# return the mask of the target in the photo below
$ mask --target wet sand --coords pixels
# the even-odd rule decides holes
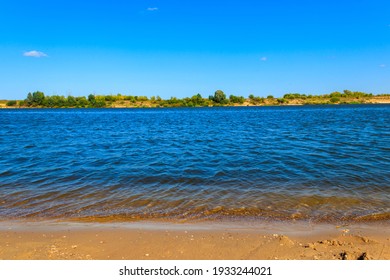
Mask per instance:
[[[200,224],[124,223],[111,223],[107,224],[87,223],[15,223],[1,222],[0,227],[0,259],[13,260],[50,260],[54,259],[59,260],[123,260],[153,260],[157,259],[170,260],[182,260],[193,259],[206,260],[211,259],[220,260],[253,259],[273,260],[277,259],[288,260],[315,259],[328,260],[346,259],[350,260],[363,259],[390,260],[390,224],[348,225],[324,225],[275,223],[258,225],[254,224],[238,225],[233,223],[229,224],[209,223]]]

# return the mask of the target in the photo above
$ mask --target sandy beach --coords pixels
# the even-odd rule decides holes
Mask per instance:
[[[390,260],[390,226],[386,224],[352,225],[331,225],[291,224],[277,223],[258,225],[215,224],[177,224],[145,223],[113,224],[92,224],[46,223],[0,223],[0,259],[13,260],[124,260],[153,260],[157,259],[170,260],[184,260],[188,259],[209,260],[237,260],[242,259],[287,260],[291,259],[296,260],[355,260],[359,259],[372,260]]]

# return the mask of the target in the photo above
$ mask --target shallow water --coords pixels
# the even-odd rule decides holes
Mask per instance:
[[[70,109],[0,110],[0,219],[5,220],[26,218],[63,219],[90,221],[130,221],[143,219],[184,220],[244,219],[281,220],[343,221],[390,220],[390,105],[350,105],[346,106],[308,106],[160,109]]]

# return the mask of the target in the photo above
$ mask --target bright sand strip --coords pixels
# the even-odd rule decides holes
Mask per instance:
[[[349,259],[390,259],[390,224],[346,225],[342,226],[295,223],[267,223],[259,225],[250,224],[238,226],[234,223],[171,224],[167,223],[114,223],[104,224],[92,223],[88,224],[66,223],[8,223],[2,222],[0,226],[0,259],[17,260],[44,259],[74,260],[83,259],[105,260],[112,259],[120,260],[191,259],[199,259],[203,260],[212,259],[232,260],[237,259],[296,259]]]

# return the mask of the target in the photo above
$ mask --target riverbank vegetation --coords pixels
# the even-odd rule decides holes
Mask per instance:
[[[53,95],[49,96],[40,91],[30,92],[24,100],[4,100],[0,101],[0,107],[17,108],[119,108],[136,107],[140,108],[145,107],[199,107],[222,106],[256,106],[279,105],[346,104],[390,103],[390,94],[383,94],[375,95],[368,93],[346,90],[339,92],[334,92],[327,94],[317,95],[293,93],[287,93],[282,97],[276,98],[271,95],[265,97],[255,96],[251,93],[247,98],[231,94],[227,95],[221,90],[217,90],[214,94],[204,98],[200,93],[196,94],[191,97],[180,98],[172,97],[169,99],[164,99],[159,96],[139,96],[116,94],[107,95],[91,94],[87,96],[75,97],[71,95],[66,96],[60,95]]]

